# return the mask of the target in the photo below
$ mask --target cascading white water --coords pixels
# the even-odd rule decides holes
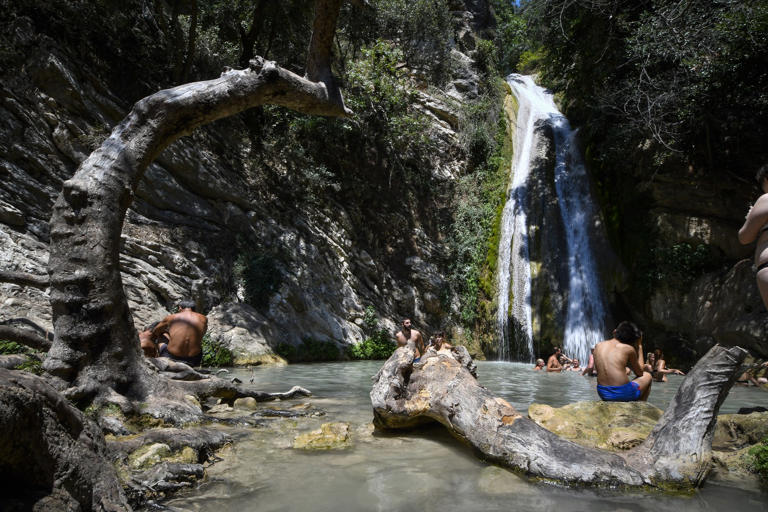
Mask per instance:
[[[568,252],[569,281],[568,308],[564,333],[563,350],[566,354],[583,362],[587,361],[592,346],[603,339],[605,316],[601,291],[589,235],[591,220],[594,216],[594,207],[591,201],[588,178],[582,156],[575,141],[575,134],[566,118],[561,116],[553,118],[554,137],[556,150],[555,185],[561,215],[565,229]]]
[[[569,274],[568,291],[568,306],[563,344],[565,353],[584,361],[588,358],[590,347],[601,339],[605,317],[601,293],[589,239],[589,228],[594,212],[590,198],[588,181],[583,161],[573,140],[574,134],[568,122],[556,107],[551,94],[535,84],[531,76],[511,75],[506,79],[518,100],[518,109],[511,182],[507,202],[502,213],[498,266],[498,301],[497,324],[500,339],[498,357],[503,360],[530,360],[534,357],[531,302],[531,273],[527,226],[527,185],[534,148],[534,128],[537,121],[544,120],[552,125],[555,136],[556,163],[555,172],[555,187],[566,235]]]

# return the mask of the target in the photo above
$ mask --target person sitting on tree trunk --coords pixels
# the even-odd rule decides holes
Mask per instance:
[[[651,375],[643,371],[644,364],[643,359],[642,332],[634,323],[625,321],[620,323],[613,332],[613,338],[597,344],[594,351],[595,364],[597,371],[597,393],[603,401],[646,401],[649,395],[652,381]],[[630,381],[626,371],[628,365],[637,377]]]
[[[421,356],[425,351],[425,348],[423,338],[421,334],[418,330],[412,329],[412,324],[410,319],[407,318],[402,321],[402,329],[396,333],[396,341],[398,347],[409,345],[414,348],[414,363],[419,363]]]
[[[179,311],[166,317],[151,330],[154,340],[166,333],[168,334],[168,343],[160,343],[159,350],[159,357],[167,357],[173,360],[185,363],[191,366],[200,366],[202,359],[202,340],[207,328],[207,317],[195,311],[195,305],[193,301],[186,300],[179,303]]]

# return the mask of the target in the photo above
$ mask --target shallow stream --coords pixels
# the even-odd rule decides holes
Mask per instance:
[[[389,434],[373,432],[370,400],[371,376],[377,372],[382,361],[311,364],[236,370],[232,374],[264,391],[285,391],[297,384],[312,390],[313,397],[278,404],[284,407],[297,402],[308,402],[327,413],[319,418],[271,419],[223,452],[224,460],[208,468],[208,477],[198,488],[165,503],[177,511],[441,511],[641,511],[711,511],[739,509],[754,511],[768,509],[768,493],[709,484],[691,496],[678,497],[655,493],[568,489],[532,482],[502,468],[485,463],[438,425],[419,430]],[[478,381],[524,413],[532,402],[560,406],[573,402],[597,399],[594,380],[575,373],[552,374],[530,371],[531,365],[519,363],[478,362]],[[299,433],[317,429],[322,422],[349,422],[351,445],[347,450],[309,453],[292,449],[293,438]],[[768,406],[768,392],[753,388],[734,387],[719,413],[734,413],[741,407]],[[665,409],[683,377],[671,376],[669,384],[654,383],[649,402]]]

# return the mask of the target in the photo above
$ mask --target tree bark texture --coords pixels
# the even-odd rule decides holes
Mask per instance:
[[[105,440],[98,426],[86,417],[41,378],[25,372],[0,369],[0,445],[0,480],[3,490],[0,494],[0,510],[96,510],[107,511],[130,510],[115,470],[109,460]]]
[[[715,346],[698,362],[685,379],[667,410],[647,440],[628,453],[620,454],[584,447],[563,439],[524,417],[507,402],[481,386],[462,363],[452,357],[429,350],[420,363],[413,364],[413,352],[405,348],[398,349],[384,365],[374,380],[371,396],[376,426],[387,429],[410,428],[426,421],[438,421],[460,440],[473,447],[486,459],[533,477],[573,485],[679,488],[693,488],[702,482],[710,468],[711,440],[718,410],[734,381],[747,352],[738,347],[726,348]]]
[[[135,190],[146,168],[159,153],[175,140],[202,125],[258,105],[276,104],[305,113],[341,117],[348,113],[339,92],[325,83],[305,79],[261,58],[255,58],[248,69],[227,71],[218,79],[188,84],[158,92],[139,101],[103,144],[82,163],[73,177],[65,182],[52,213],[49,269],[55,338],[44,364],[45,369],[70,399],[86,404],[106,386],[129,398],[140,399],[156,391],[152,372],[143,362],[136,333],[123,289],[119,268],[120,235],[126,211],[133,199]],[[332,30],[339,8],[339,0],[318,0],[318,15],[328,19],[315,22],[322,30]],[[325,66],[326,49],[314,47],[332,41],[321,34],[313,38],[313,51],[321,61],[316,69]],[[325,76],[322,71],[311,75]]]

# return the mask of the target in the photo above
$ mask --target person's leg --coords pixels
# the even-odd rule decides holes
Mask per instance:
[[[767,310],[768,308],[768,268],[764,268],[757,272],[756,278],[759,291],[764,304]]]
[[[635,379],[634,380],[638,385],[641,392],[640,401],[647,401],[648,397],[650,393],[652,378],[649,373],[644,373],[642,376]]]

